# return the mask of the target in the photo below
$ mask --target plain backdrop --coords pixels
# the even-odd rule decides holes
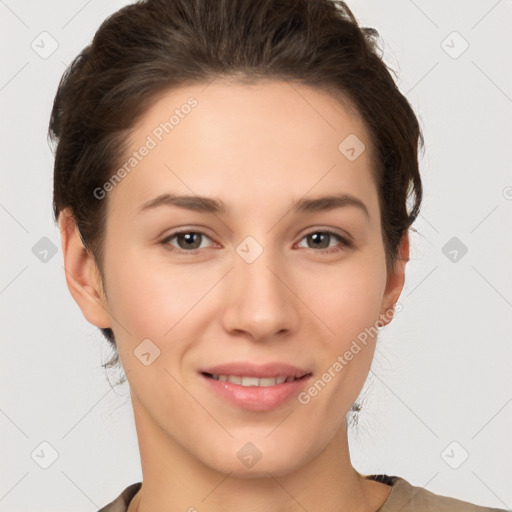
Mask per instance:
[[[364,404],[357,427],[349,430],[353,464],[360,472],[398,475],[430,491],[493,507],[512,508],[512,349],[511,345],[512,279],[512,176],[511,169],[512,81],[512,2],[505,0],[460,1],[352,0],[347,3],[363,26],[377,28],[384,41],[384,60],[399,74],[398,85],[418,113],[427,147],[420,163],[426,197],[411,240],[412,252],[401,302],[403,309],[391,324],[381,331],[373,368],[364,391]],[[27,1],[0,0],[1,45],[0,98],[1,162],[0,208],[1,241],[0,292],[1,319],[0,511],[16,512],[36,510],[95,512],[142,476],[128,385],[112,388],[101,365],[112,354],[98,330],[86,322],[66,287],[58,229],[51,216],[53,157],[45,135],[59,78],[73,58],[89,42],[104,18],[128,2],[109,0]],[[108,375],[113,384],[119,375],[115,370]]]

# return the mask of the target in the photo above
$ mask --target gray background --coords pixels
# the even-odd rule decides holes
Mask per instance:
[[[512,176],[510,172],[512,85],[511,0],[459,1],[348,1],[361,24],[377,28],[385,42],[385,61],[399,73],[398,85],[417,111],[425,135],[426,151],[420,162],[425,189],[423,209],[412,238],[412,253],[401,303],[403,308],[391,325],[382,330],[358,428],[349,432],[354,466],[361,472],[395,474],[431,491],[490,506],[512,508],[512,407],[511,346]],[[1,167],[0,210],[1,238],[0,294],[1,318],[1,440],[0,511],[40,510],[93,512],[116,497],[127,485],[141,479],[139,456],[127,384],[112,389],[101,366],[111,354],[99,331],[85,321],[65,285],[59,234],[51,213],[53,158],[45,137],[56,86],[67,64],[89,42],[102,20],[127,2],[110,0],[36,1],[0,0],[1,48],[0,93]],[[113,383],[119,375],[114,371],[109,375]]]

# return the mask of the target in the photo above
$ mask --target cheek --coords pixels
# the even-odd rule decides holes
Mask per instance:
[[[369,372],[374,354],[381,305],[386,279],[385,264],[376,251],[373,255],[340,265],[335,269],[324,270],[309,274],[302,286],[311,288],[315,284],[317,293],[307,296],[312,310],[317,312],[322,325],[327,326],[322,342],[323,355],[317,378],[306,392],[301,403],[309,402],[318,417],[332,417],[333,421],[343,418],[346,413],[359,394]]]
[[[301,280],[304,293],[307,297],[306,303],[311,304],[311,309],[315,312],[322,323],[327,327],[325,339],[333,349],[338,351],[343,350],[366,329],[376,325],[380,312],[386,280],[385,266],[382,260],[371,256],[367,258],[354,259],[353,264],[348,262],[327,269],[321,268],[316,272],[311,272]]]
[[[162,350],[168,352],[171,346],[175,352],[182,344],[171,343],[172,339],[181,338],[184,333],[195,334],[205,320],[205,310],[211,306],[211,297],[207,292],[215,286],[219,278],[217,271],[200,272],[198,267],[193,265],[174,265],[163,263],[161,258],[157,261],[153,261],[142,252],[130,254],[127,250],[123,260],[109,265],[107,273],[107,293],[108,307],[114,323],[120,324],[113,330],[120,335],[120,345],[128,345],[132,347],[146,338],[151,339]]]

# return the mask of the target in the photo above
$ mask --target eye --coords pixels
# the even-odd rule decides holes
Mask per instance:
[[[178,252],[188,252],[192,253],[205,247],[201,243],[204,237],[211,240],[205,233],[192,231],[181,231],[172,233],[160,242],[163,245],[170,250]],[[176,239],[178,247],[175,249],[171,243],[172,239]]]
[[[352,246],[352,242],[338,234],[332,231],[327,230],[325,231],[314,231],[304,236],[302,240],[306,240],[308,244],[311,243],[313,248],[319,249],[319,252],[326,253],[335,253],[343,250],[343,247],[347,248]],[[337,249],[335,244],[334,246],[330,245],[330,243],[333,239],[333,238],[338,240]],[[334,250],[324,250],[329,247],[335,247]]]

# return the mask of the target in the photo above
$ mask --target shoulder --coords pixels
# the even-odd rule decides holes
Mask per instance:
[[[477,512],[506,512],[505,509],[500,509],[480,506],[464,501],[453,498],[435,494],[423,488],[412,485],[406,480],[397,476],[377,475],[376,479],[392,485],[392,490],[384,504],[379,508],[377,512]],[[378,477],[384,477],[384,479]]]
[[[143,482],[137,482],[125,488],[119,496],[113,501],[101,508],[98,512],[126,512],[129,504],[132,499],[139,490]]]

